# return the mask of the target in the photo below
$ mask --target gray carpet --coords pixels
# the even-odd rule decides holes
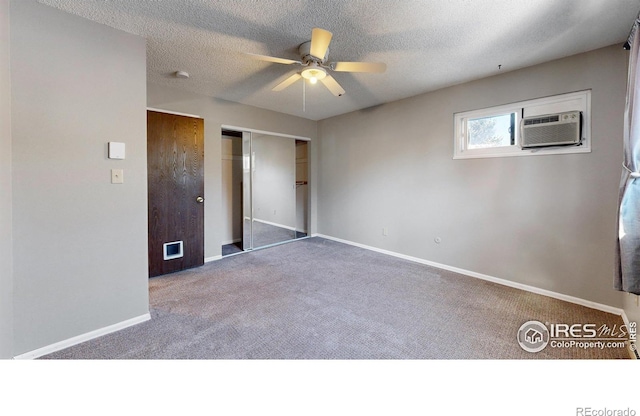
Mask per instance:
[[[253,226],[252,230],[253,234],[253,247],[261,247],[295,239],[296,237],[296,232],[292,230],[270,224],[268,224],[258,221],[253,221]]]
[[[208,263],[202,267],[150,279],[150,301],[152,320],[43,357],[50,359],[470,359],[629,358],[625,349],[588,350],[547,348],[539,353],[526,353],[516,342],[517,329],[526,321],[606,324],[610,326],[623,324],[621,317],[565,302],[319,238],[309,238]]]

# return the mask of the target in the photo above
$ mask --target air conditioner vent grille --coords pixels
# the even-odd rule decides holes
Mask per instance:
[[[558,122],[560,118],[559,115],[555,115],[551,116],[548,116],[536,118],[528,119],[526,119],[524,124],[527,125],[540,124],[554,122]]]
[[[522,148],[565,145],[579,145],[581,141],[581,131],[582,119],[580,111],[567,112],[530,117],[522,119]]]
[[[533,134],[528,135],[528,145],[542,145],[567,141],[563,138],[570,138],[578,136],[578,124],[559,124],[561,125],[545,126],[539,126],[536,130],[536,134],[532,135]]]

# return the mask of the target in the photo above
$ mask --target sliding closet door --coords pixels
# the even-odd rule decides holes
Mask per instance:
[[[252,173],[251,175],[252,167],[251,134],[250,132],[242,132],[243,178],[242,186],[243,186],[242,194],[243,226],[242,248],[244,251],[253,249],[252,240]]]
[[[291,138],[253,133],[251,142],[252,198],[252,227],[253,248],[262,247],[294,239],[296,234],[296,157],[295,140]]]
[[[306,142],[289,137],[246,131],[242,133],[242,153],[243,165],[242,198],[243,229],[242,248],[245,251],[272,245],[306,236],[308,214],[307,197],[307,153]],[[300,208],[297,199],[305,201]]]

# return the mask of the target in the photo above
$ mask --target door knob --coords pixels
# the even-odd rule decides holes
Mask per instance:
[[[198,203],[202,203],[204,202],[204,198],[200,196],[199,195],[196,199],[196,200]]]

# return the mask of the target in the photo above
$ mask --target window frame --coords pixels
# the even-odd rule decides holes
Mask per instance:
[[[509,105],[502,106],[468,112],[456,122],[460,123],[459,140],[460,152],[470,152],[479,157],[492,154],[499,155],[505,154],[513,151],[514,146],[518,146],[520,137],[519,130],[519,125],[521,118],[522,108]],[[483,148],[468,148],[468,134],[467,121],[484,118],[495,117],[516,113],[515,127],[516,125],[515,137],[515,141],[513,145],[489,147]]]
[[[591,153],[591,134],[590,130],[591,110],[591,90],[584,90],[568,93],[480,109],[454,113],[454,152],[453,159],[463,159],[541,155],[558,154]],[[582,140],[580,145],[531,148],[522,149],[520,145],[521,135],[521,122],[522,118],[564,111],[582,111]],[[468,148],[468,131],[467,124],[469,120],[509,114],[516,113],[516,121],[515,144],[506,146],[479,148]]]

